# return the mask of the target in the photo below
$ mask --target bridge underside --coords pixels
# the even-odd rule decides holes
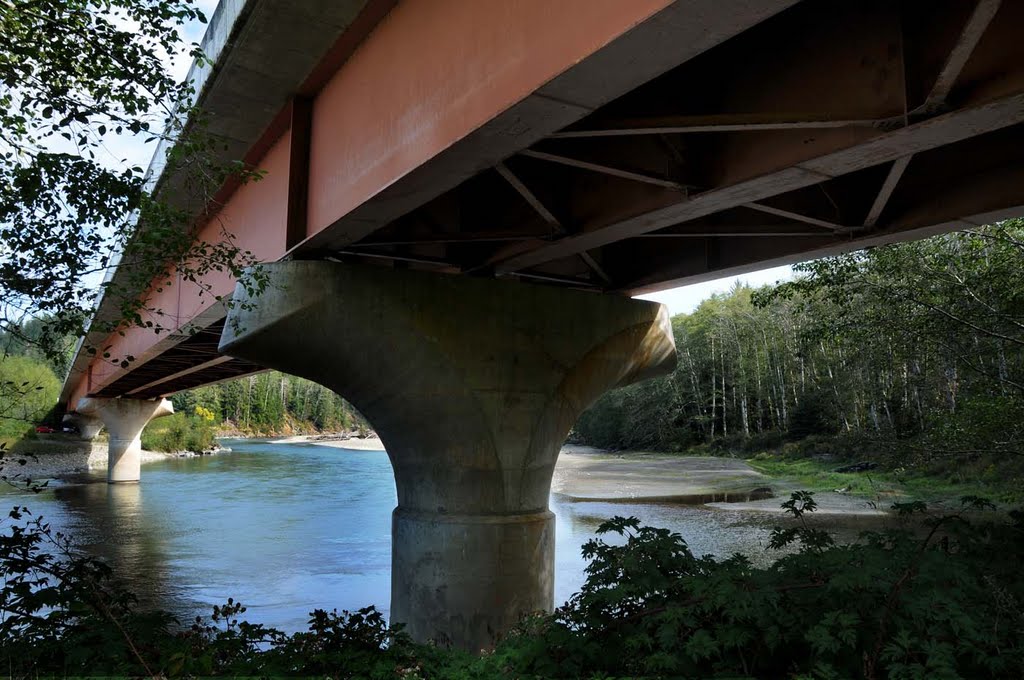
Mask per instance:
[[[682,46],[694,42],[692,20],[695,3],[675,3],[494,120],[493,129],[477,129],[326,227],[319,225],[318,199],[332,186],[317,174],[317,132],[327,111],[291,104],[287,258],[349,262],[474,276],[511,278],[602,293],[635,294],[979,224],[1020,213],[1024,193],[1024,45],[1018,30],[1024,23],[1024,3],[956,0],[888,2],[864,0],[846,3],[778,2],[734,20],[733,34],[716,23],[717,38],[690,56]],[[158,396],[259,370],[215,354],[217,326],[102,386],[101,396]],[[296,186],[306,198],[293,201]]]
[[[944,1],[802,3],[683,64],[527,148],[361,239],[326,233],[295,252],[295,256],[395,263],[453,273],[508,276],[606,292],[637,293],[894,240],[973,225],[990,213],[1024,204],[1024,52],[1022,3]]]
[[[155,399],[172,393],[228,380],[266,370],[263,366],[221,355],[218,346],[226,319],[221,318],[205,328],[197,329],[185,339],[117,380],[95,391],[92,396],[105,398],[128,397],[135,399]]]

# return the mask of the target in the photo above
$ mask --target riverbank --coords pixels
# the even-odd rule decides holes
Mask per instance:
[[[770,478],[754,470],[742,461],[723,458],[683,458],[666,454],[634,452],[614,453],[593,447],[567,444],[561,448],[552,483],[552,491],[574,501],[651,502],[668,502],[692,504],[757,500],[773,497]],[[273,444],[311,444],[349,450],[384,450],[383,442],[377,437],[361,438],[343,435],[296,435],[268,441]]]
[[[764,471],[740,459],[708,456],[686,456],[648,452],[613,452],[585,445],[567,444],[562,447],[552,480],[552,492],[572,502],[657,503],[700,505],[716,508],[774,513],[782,512],[781,504],[794,491],[809,488],[801,485],[804,479]],[[819,483],[809,490],[815,490],[820,515],[882,515],[891,502],[881,505],[866,494],[846,493]],[[321,434],[317,435],[298,435],[268,440],[274,444],[310,444],[340,449],[367,451],[384,451],[383,443],[376,436],[362,438],[344,434]]]
[[[866,461],[841,461],[817,458],[790,458],[762,455],[746,461],[752,468],[765,475],[786,480],[790,485],[818,493],[838,492],[848,496],[866,499],[886,507],[897,501],[920,500],[932,506],[957,505],[962,496],[978,496],[997,502],[1012,504],[1020,502],[1020,488],[1010,480],[1000,478],[960,480],[926,471],[900,469],[890,470]],[[859,471],[839,471],[859,464],[865,468]]]
[[[795,442],[762,442],[765,446],[755,445],[754,440],[718,440],[666,455],[681,459],[717,457],[744,461],[755,470],[769,477],[784,480],[789,486],[818,493],[835,493],[867,500],[887,508],[894,502],[917,500],[934,507],[958,507],[963,496],[977,496],[1011,508],[1024,504],[1024,458],[1005,451],[979,450],[956,455],[930,455],[907,449],[901,450],[860,437],[844,436],[814,436]],[[621,455],[635,455],[624,450]]]
[[[29,478],[36,480],[49,479],[78,473],[106,471],[107,465],[107,442],[103,440],[92,441],[72,439],[40,439],[24,440],[3,458],[3,474],[9,477],[18,476],[22,479]],[[143,450],[140,461],[144,464],[164,461],[171,458],[183,457],[184,453],[167,453]],[[26,460],[24,465],[18,464],[17,460]]]
[[[736,458],[640,452],[611,452],[594,447],[567,444],[562,448],[552,479],[552,491],[570,502],[655,503],[702,505],[712,508],[776,513],[793,490],[815,490],[820,515],[876,515],[908,494],[886,473],[834,473],[825,462],[754,459],[747,461]],[[22,442],[11,460],[23,455],[29,460],[25,466],[9,464],[6,473],[41,479],[106,470],[107,456],[106,441],[89,442],[58,435]],[[267,441],[274,444],[305,444],[357,451],[384,451],[383,443],[375,436],[359,437],[349,433],[288,436]],[[142,453],[142,463],[157,462],[190,454],[147,451]],[[957,494],[947,493],[946,498],[957,498]]]
[[[671,454],[628,452],[613,453],[590,447],[566,445],[562,450],[555,468],[551,491],[575,502],[599,501],[617,503],[662,503],[698,505],[724,510],[782,513],[781,504],[792,492],[803,488],[798,481],[767,474],[738,459],[715,457],[683,457]],[[821,489],[816,492],[817,515],[884,516],[889,504],[878,504],[867,498]]]
[[[1011,505],[1019,502],[1020,490],[1005,480],[955,481],[921,471],[887,470],[862,461],[813,458],[792,459],[763,455],[745,460],[741,458],[641,452],[609,452],[591,447],[567,446],[562,450],[555,472],[553,491],[577,500],[664,502],[702,504],[712,507],[765,512],[782,512],[780,506],[794,490],[814,491],[819,514],[868,515],[883,514],[896,502],[922,501],[935,509],[959,507],[962,496],[976,496]],[[860,466],[860,471],[837,471]]]
[[[376,435],[364,437],[353,436],[346,434],[317,434],[313,435],[297,435],[269,440],[269,443],[282,444],[311,444],[345,449],[356,450],[385,451],[384,445]]]

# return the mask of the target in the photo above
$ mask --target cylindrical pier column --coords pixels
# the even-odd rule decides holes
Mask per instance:
[[[525,613],[551,611],[554,584],[555,516],[548,510],[522,514],[450,515],[406,511],[398,507],[393,513],[392,584],[391,618],[404,623],[407,631],[414,639],[435,641],[445,645],[454,644],[475,651],[492,647],[497,636],[514,625]]]

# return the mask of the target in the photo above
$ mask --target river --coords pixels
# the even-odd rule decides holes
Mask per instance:
[[[145,606],[166,608],[187,621],[232,597],[248,606],[247,619],[291,631],[303,629],[313,608],[352,610],[372,603],[386,612],[390,596],[390,521],[397,497],[389,461],[385,452],[342,449],[311,444],[279,444],[258,440],[230,440],[231,451],[208,457],[169,459],[143,466],[141,485],[107,485],[101,476],[83,477],[59,484],[33,497],[5,492],[1,501],[26,504],[87,551],[108,561],[128,582]],[[645,523],[679,531],[696,554],[726,555],[739,551],[765,562],[768,533],[780,518],[765,513],[665,503],[575,501],[553,493],[550,507],[556,514],[556,604],[564,601],[583,584],[585,563],[579,551],[603,519],[616,515],[635,515]]]

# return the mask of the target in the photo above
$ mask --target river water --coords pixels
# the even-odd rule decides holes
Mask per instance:
[[[36,496],[4,494],[0,502],[26,504],[89,552],[107,560],[139,596],[144,606],[166,608],[187,621],[232,597],[248,605],[247,619],[291,631],[303,629],[313,608],[349,610],[372,604],[387,612],[390,595],[390,526],[396,495],[389,459],[383,451],[350,450],[311,444],[277,444],[256,440],[231,440],[232,451],[208,457],[172,459],[143,466],[140,485],[107,485],[102,477],[86,477],[57,485]],[[739,550],[760,562],[771,558],[764,552],[770,530],[780,519],[771,515],[665,503],[575,502],[554,493],[550,507],[556,514],[556,603],[564,602],[583,583],[585,563],[579,550],[603,520],[614,515],[637,516],[645,523],[679,531],[696,554],[728,555]]]

